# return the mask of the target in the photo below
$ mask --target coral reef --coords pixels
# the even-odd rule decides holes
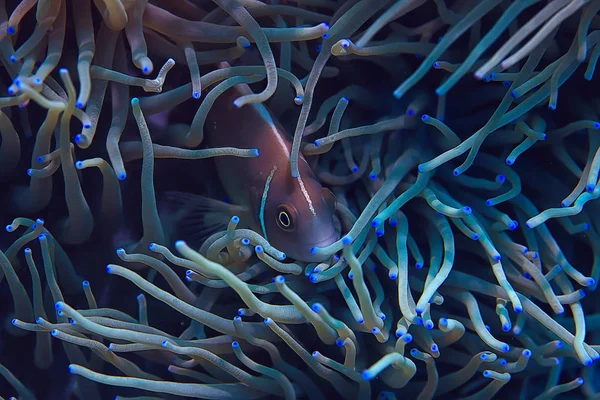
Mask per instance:
[[[597,61],[600,55],[600,0],[275,0],[262,2],[251,0],[2,0],[0,6],[0,216],[7,229],[0,236],[0,399],[204,398],[209,399],[300,398],[387,399],[600,398],[596,369],[600,345],[600,311],[596,294],[600,270],[600,107]],[[188,200],[209,197],[227,202],[213,158],[237,165],[261,157],[260,143],[247,148],[207,146],[205,125],[223,93],[239,84],[251,88],[232,102],[239,110],[265,104],[290,136],[289,160],[276,172],[303,188],[304,158],[321,184],[335,194],[335,224],[340,240],[310,250],[312,263],[291,258],[241,213],[208,220],[210,200],[198,211],[183,200],[173,203],[172,191],[190,193]],[[273,173],[266,177],[260,220],[273,210],[263,210]],[[239,119],[239,136],[255,132]]]

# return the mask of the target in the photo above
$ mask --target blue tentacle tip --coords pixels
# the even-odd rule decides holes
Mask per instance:
[[[593,278],[587,278],[587,281],[586,279],[587,286],[594,286],[596,284],[596,280]]]

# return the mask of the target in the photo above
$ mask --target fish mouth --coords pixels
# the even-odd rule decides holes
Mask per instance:
[[[335,230],[329,237],[320,240],[316,242],[312,241],[303,243],[300,247],[302,248],[302,257],[299,258],[303,261],[310,262],[321,262],[331,257],[320,255],[314,254],[313,249],[326,247],[334,243],[338,239],[339,235]]]
[[[302,243],[302,247],[308,247],[310,250],[314,247],[320,247],[318,248],[326,247],[330,245],[336,241],[339,237],[339,235],[337,232],[333,231],[331,235],[324,239],[322,239],[316,242],[312,241],[310,241]]]

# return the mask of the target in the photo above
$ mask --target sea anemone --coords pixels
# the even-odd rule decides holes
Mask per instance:
[[[307,0],[291,1],[213,0],[3,0],[0,5],[0,62],[3,67],[0,103],[0,216],[7,226],[0,240],[0,314],[7,322],[0,330],[0,373],[8,384],[0,385],[0,397],[25,399],[178,398],[237,399],[272,398],[466,398],[599,398],[595,371],[600,349],[600,315],[595,295],[600,271],[600,104],[596,67],[600,52],[600,0]],[[335,221],[341,239],[310,251],[320,263],[292,259],[239,215],[223,217],[206,226],[207,209],[185,214],[169,203],[167,192],[178,191],[226,201],[211,158],[261,158],[258,148],[208,147],[205,140],[207,118],[219,96],[235,85],[249,85],[251,91],[233,100],[238,109],[264,104],[290,134],[289,162],[284,170],[291,180],[301,179],[299,165],[305,158],[322,185],[336,194]],[[240,120],[239,135],[249,134]]]

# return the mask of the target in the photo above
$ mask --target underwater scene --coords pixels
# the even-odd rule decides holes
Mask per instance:
[[[600,200],[600,0],[0,0],[0,227],[0,316],[0,400],[207,399],[405,399],[600,399]]]

